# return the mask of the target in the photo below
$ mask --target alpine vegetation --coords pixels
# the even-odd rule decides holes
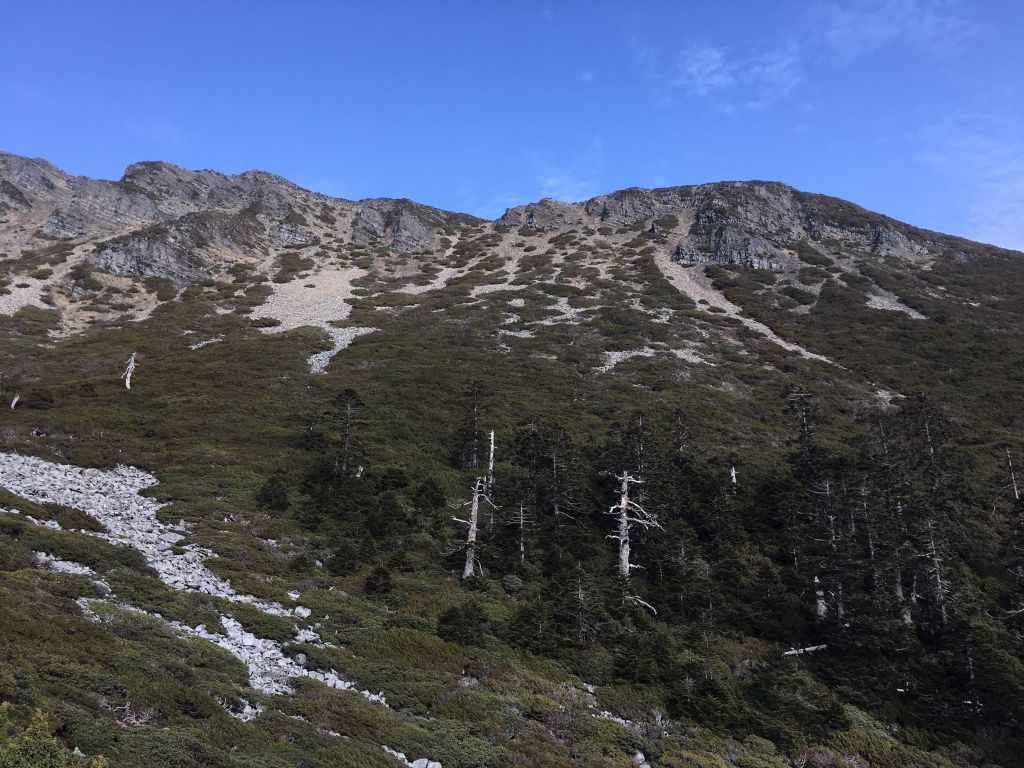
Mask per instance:
[[[346,200],[316,193],[259,170],[231,176],[148,161],[131,165],[117,182],[71,176],[43,160],[0,155],[0,766],[497,768],[1021,766],[1024,701],[1024,421],[1024,254],[914,227],[836,199],[761,180],[619,191],[576,203],[541,200],[488,220],[397,199]]]

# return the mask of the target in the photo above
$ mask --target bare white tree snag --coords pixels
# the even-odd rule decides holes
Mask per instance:
[[[125,370],[121,377],[125,382],[126,389],[131,390],[131,379],[134,371],[137,365],[136,358],[136,352],[133,352],[131,356],[127,362]]]
[[[489,498],[492,493],[494,481],[495,434],[494,429],[489,432],[489,451],[488,468],[485,480],[485,493]],[[494,516],[495,506],[491,504],[491,511],[488,518],[488,529],[492,528],[494,524]]]
[[[489,453],[488,470],[486,478],[486,489],[488,494],[492,493],[494,480],[494,468],[495,446],[495,431],[491,429],[489,437],[490,441],[489,448]]]
[[[800,648],[792,648],[784,652],[782,656],[796,656],[827,649],[827,644],[820,644],[822,645],[817,645]]]
[[[737,471],[735,466],[732,466],[730,472],[731,483],[734,485],[738,485]]]
[[[467,526],[467,534],[465,546],[465,562],[462,576],[463,580],[470,578],[476,571],[480,570],[479,564],[476,554],[476,550],[479,526],[479,513],[481,500],[493,508],[494,506],[486,494],[486,477],[477,477],[474,482],[471,499],[469,503],[470,509],[469,519],[451,518],[455,521]]]
[[[626,596],[626,602],[634,603],[646,608],[654,614],[658,614],[656,610],[651,604],[647,602],[635,595],[630,594]]]
[[[520,563],[525,563],[525,532],[528,522],[525,512],[524,504],[520,502],[517,522],[519,530],[519,555]]]
[[[467,535],[465,545],[466,557],[462,576],[463,580],[470,578],[477,571],[481,571],[476,553],[479,525],[480,503],[484,502],[491,508],[492,512],[497,509],[491,500],[489,494],[494,481],[494,453],[495,439],[493,429],[490,433],[490,451],[488,471],[485,476],[477,477],[474,481],[471,499],[468,503],[470,507],[470,515],[468,520],[452,517],[455,521],[467,526]]]
[[[341,409],[339,416],[339,428],[342,438],[340,450],[335,453],[334,462],[335,474],[339,476],[347,476],[349,463],[354,454],[353,445],[357,427],[356,422],[356,414],[363,405],[356,392],[347,388],[338,399]]]
[[[11,401],[10,405],[10,409],[13,411],[16,407],[20,399],[20,393],[15,393]]]
[[[1006,452],[1007,457],[1012,490],[1013,490],[1015,500],[1020,500],[1021,496],[1015,475],[1011,452],[1008,446]]]
[[[927,526],[928,534],[926,545],[927,570],[931,580],[934,593],[934,597],[939,609],[942,625],[948,624],[948,610],[947,606],[950,595],[950,586],[945,577],[945,570],[944,561],[935,537],[934,524],[930,520]]]
[[[126,703],[111,710],[115,715],[117,722],[125,727],[134,728],[140,727],[149,724],[158,713],[152,709],[137,709],[132,706],[129,700]]]
[[[630,486],[643,484],[643,481],[633,477],[624,471],[621,475],[615,476],[621,482],[619,503],[609,509],[608,514],[616,517],[618,522],[618,532],[607,537],[617,539],[619,548],[618,569],[621,577],[628,581],[631,569],[637,567],[630,564],[630,531],[633,524],[639,525],[645,529],[654,528],[663,529],[655,515],[648,512],[636,502],[630,499]]]
[[[462,576],[463,580],[470,578],[473,574],[477,564],[476,557],[476,546],[479,510],[479,502],[482,495],[482,481],[479,477],[474,484],[470,518],[467,522],[468,528],[466,546],[466,557]]]

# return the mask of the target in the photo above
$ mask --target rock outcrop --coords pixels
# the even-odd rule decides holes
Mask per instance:
[[[186,215],[171,222],[152,225],[98,244],[86,257],[90,263],[112,274],[141,277],[164,277],[181,284],[218,274],[227,262],[249,258],[257,249],[264,232],[262,225],[255,217],[242,213],[203,212]]]
[[[262,170],[229,175],[210,170],[191,171],[161,161],[131,164],[117,182],[70,176],[45,161],[0,154],[0,311],[8,315],[30,306],[60,313],[58,336],[79,332],[100,322],[145,318],[158,304],[183,294],[150,277],[169,280],[179,288],[212,279],[247,292],[258,282],[280,285],[301,278],[304,291],[293,291],[296,302],[318,301],[318,273],[357,265],[380,290],[419,294],[438,290],[479,270],[480,284],[472,286],[473,297],[519,285],[513,274],[524,261],[537,270],[537,258],[549,258],[553,267],[572,254],[583,271],[570,278],[577,289],[601,292],[593,280],[613,280],[623,264],[639,255],[666,259],[713,278],[715,267],[773,272],[775,277],[756,276],[771,307],[809,313],[828,280],[861,290],[867,307],[903,306],[889,281],[870,272],[879,265],[890,271],[948,260],[961,263],[985,251],[983,246],[953,237],[917,229],[834,198],[804,193],[778,182],[730,182],[651,189],[629,188],[576,203],[548,199],[510,209],[494,223],[432,208],[404,199],[343,200],[308,191]],[[335,353],[368,328],[348,329],[312,322],[333,336]],[[234,288],[221,291],[223,313],[233,311],[229,297],[241,296]],[[323,371],[332,351],[310,360],[314,370]],[[910,318],[924,314],[907,306]]]
[[[544,199],[536,203],[508,209],[497,222],[501,225],[530,233],[550,232],[555,230],[572,228],[584,225],[589,221],[585,207],[574,203],[567,203],[551,199]]]
[[[802,193],[781,183],[753,181],[720,183],[648,190],[632,188],[573,204],[548,200],[507,210],[498,223],[525,232],[546,232],[583,227],[640,230],[638,225],[657,234],[672,238],[674,259],[688,265],[715,263],[778,271],[801,266],[795,250],[807,242],[824,253],[854,250],[882,257],[908,260],[941,253],[956,245],[958,239],[916,229],[837,199]]]
[[[422,250],[431,250],[436,246],[438,238],[436,233],[429,225],[424,210],[407,200],[370,200],[360,204],[356,213],[351,236],[354,243],[380,245],[399,252],[406,252]]]
[[[157,513],[164,505],[139,494],[157,482],[155,477],[135,468],[120,466],[113,470],[87,469],[11,453],[0,453],[0,487],[40,504],[57,504],[87,513],[105,526],[106,533],[81,532],[138,550],[164,583],[175,590],[199,592],[232,602],[247,604],[274,616],[308,619],[312,611],[300,605],[289,607],[236,592],[229,582],[213,574],[203,563],[214,553],[195,544],[182,544],[188,531],[184,525],[171,526],[157,520]],[[204,625],[191,626],[183,622],[168,622],[176,631],[204,638],[238,657],[248,668],[252,688],[270,695],[291,693],[290,678],[308,677],[338,690],[356,690],[354,684],[341,677],[335,670],[311,670],[285,653],[280,643],[248,632],[235,618],[226,615],[219,617],[223,632],[213,632]],[[79,575],[95,575],[91,568],[38,552],[34,554],[39,567]],[[294,642],[327,647],[314,628],[297,628]],[[89,618],[103,620],[95,606],[106,604],[104,600],[81,598],[78,603]],[[365,699],[386,705],[383,694],[361,691]],[[123,609],[146,613],[127,604],[117,604]]]
[[[233,264],[290,250],[314,248],[325,239],[383,247],[399,253],[435,250],[441,234],[455,225],[475,221],[472,217],[440,211],[405,200],[375,199],[354,202],[313,193],[270,173],[255,170],[231,176],[208,170],[190,171],[165,162],[139,162],[128,167],[120,180],[111,181],[69,176],[45,161],[0,153],[0,211],[9,218],[0,229],[0,262],[25,250],[40,250],[54,240],[87,245],[82,251],[94,267],[115,275],[138,277],[165,277],[182,284],[215,276]]]
[[[7,179],[0,179],[0,213],[13,210],[16,211],[26,211],[30,209],[31,205],[26,197],[19,188]]]

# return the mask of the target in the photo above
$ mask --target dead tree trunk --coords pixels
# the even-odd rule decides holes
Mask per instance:
[[[127,362],[125,370],[121,377],[125,382],[125,386],[127,390],[131,390],[131,381],[133,373],[137,365],[136,358],[137,353],[133,352],[131,356]]]
[[[655,515],[648,512],[636,502],[630,499],[630,486],[639,485],[644,482],[624,472],[616,477],[620,482],[620,501],[610,508],[608,514],[617,517],[617,533],[608,535],[618,540],[618,569],[621,579],[628,581],[632,568],[639,567],[630,563],[630,533],[632,525],[636,524],[644,528],[662,528]]]
[[[494,482],[494,430],[490,434],[490,455],[487,475],[478,477],[474,481],[471,499],[469,503],[470,509],[469,519],[452,518],[468,527],[465,545],[465,561],[462,576],[463,580],[471,578],[475,571],[480,570],[477,554],[477,544],[479,527],[480,507],[481,502],[486,503],[492,510],[490,520],[493,524],[493,511],[497,508],[491,501],[489,494]]]
[[[487,474],[485,480],[485,493],[489,498],[493,492],[494,478],[495,440],[495,431],[491,430],[489,436],[489,457]],[[488,530],[494,525],[494,506],[491,504],[491,511],[488,520]]]
[[[592,633],[593,628],[588,618],[590,599],[584,581],[584,573],[581,565],[577,562],[577,578],[574,592],[575,604],[575,614],[577,639],[582,642]]]
[[[473,484],[473,499],[470,503],[469,512],[469,520],[465,521],[468,527],[466,534],[466,563],[462,569],[462,576],[463,580],[469,579],[476,568],[476,529],[480,514],[480,498],[483,494],[483,478],[478,476]]]
[[[929,522],[927,527],[928,535],[925,554],[928,562],[928,574],[931,578],[935,601],[939,610],[940,620],[943,625],[948,624],[948,601],[950,590],[949,582],[945,578],[945,568],[940,549],[935,537],[935,529],[933,523]]]
[[[630,525],[628,511],[630,502],[628,496],[628,479],[624,477],[623,482],[622,494],[618,508],[618,537],[619,545],[618,568],[621,576],[627,580],[630,576],[631,565],[630,560]]]
[[[486,489],[488,494],[492,493],[494,481],[495,440],[495,431],[491,429],[489,437],[489,454],[488,469],[486,479]]]

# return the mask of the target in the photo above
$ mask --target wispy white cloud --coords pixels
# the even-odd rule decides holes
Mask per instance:
[[[669,73],[668,77],[672,84],[696,95],[703,96],[731,88],[738,83],[734,74],[736,66],[729,58],[725,49],[713,46],[700,46],[677,54],[674,58],[674,71]]]
[[[1024,139],[1017,130],[1018,122],[1006,117],[988,114],[957,114],[924,129],[916,138],[921,148],[917,156],[918,161],[941,173],[964,199],[968,230],[964,234],[974,239],[1024,251]]]
[[[670,103],[676,94],[711,99],[722,110],[732,112],[742,109],[756,109],[764,107],[789,95],[805,79],[796,45],[782,46],[752,55],[737,55],[728,47],[711,45],[694,45],[665,58],[657,49],[634,45],[634,60],[641,69],[646,79],[662,89],[662,103]]]
[[[735,45],[689,41],[679,50],[668,54],[646,42],[632,40],[633,61],[643,78],[656,87],[660,106],[672,105],[680,96],[705,98],[727,113],[767,107],[789,96],[812,77],[814,70],[825,62],[844,67],[887,46],[907,46],[941,55],[954,52],[983,31],[983,26],[963,12],[957,0],[825,0],[809,7],[802,17],[771,33],[764,43],[739,50]]]
[[[575,202],[588,199],[608,190],[602,187],[602,176],[606,161],[605,142],[600,134],[580,136],[577,150],[559,153],[557,157],[541,149],[523,150],[518,157],[517,174],[509,179],[509,186],[497,193],[490,188],[484,193],[474,181],[459,184],[458,196],[461,209],[484,218],[498,218],[506,209],[550,198],[567,202]]]
[[[936,52],[952,52],[981,32],[981,26],[961,12],[960,3],[950,0],[857,0],[853,2],[826,2],[815,6],[811,15],[822,41],[835,56],[847,62],[871,53],[887,45],[906,44]]]
[[[745,63],[743,77],[752,87],[753,97],[744,105],[750,108],[761,107],[788,96],[804,81],[805,76],[797,47],[792,45],[784,48],[778,48]]]

